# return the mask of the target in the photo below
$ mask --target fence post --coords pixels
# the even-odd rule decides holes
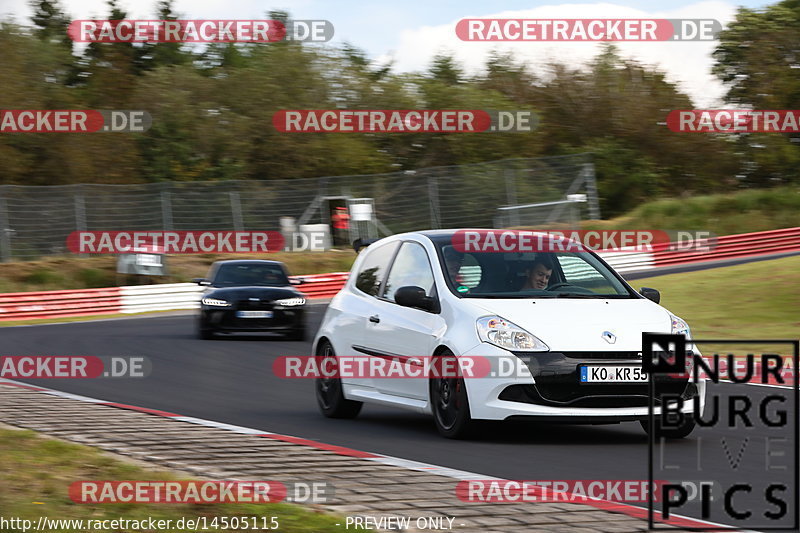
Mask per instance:
[[[76,226],[76,231],[83,232],[87,231],[87,227],[85,206],[85,202],[82,185],[77,185],[77,192],[74,197],[75,220]]]
[[[169,182],[164,182],[162,186],[161,197],[161,204],[162,216],[163,230],[170,231],[173,229],[172,209],[171,203],[171,199],[170,184]]]
[[[235,191],[230,191],[229,193],[232,215],[233,226],[235,231],[243,231],[244,227],[242,215],[241,205],[239,192]]]
[[[441,221],[439,217],[438,177],[434,171],[428,179],[429,206],[430,210],[431,229],[441,229]]]
[[[518,204],[515,180],[515,172],[510,168],[506,168],[502,171],[504,172],[507,197],[507,202],[509,206],[514,206]],[[511,218],[508,222],[510,226],[520,226],[519,210],[510,210]]]
[[[7,186],[2,186],[0,192],[0,262],[7,262],[11,260],[12,255],[10,238],[12,229],[10,227],[5,191],[7,191]]]
[[[83,192],[84,188],[81,184],[76,185],[77,192],[75,193],[74,200],[75,219],[76,231],[81,232],[86,232],[87,228],[85,204],[85,200]],[[87,257],[87,254],[79,254],[79,257],[83,258]]]
[[[589,207],[589,218],[593,220],[599,220],[601,217],[599,205],[598,193],[596,185],[596,179],[593,163],[588,163],[584,165],[584,172],[586,187],[588,193]]]

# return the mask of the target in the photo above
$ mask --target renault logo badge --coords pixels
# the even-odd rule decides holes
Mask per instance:
[[[604,331],[602,334],[602,338],[607,342],[610,344],[614,344],[615,343],[617,339],[616,335],[615,335],[609,331]]]

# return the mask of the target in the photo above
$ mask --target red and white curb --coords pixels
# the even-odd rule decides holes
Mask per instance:
[[[280,434],[193,417],[184,416],[170,412],[102,400],[0,378],[0,386],[8,386],[35,391],[54,396],[93,404],[135,411],[211,428],[220,429],[239,434],[267,438],[327,451],[344,456],[362,459],[409,470],[434,474],[460,480],[508,481],[504,479],[386,455],[362,451],[303,438]],[[630,517],[647,520],[648,516],[648,509],[631,505],[587,497],[580,504],[590,506],[600,510],[624,514]],[[732,526],[705,521],[679,515],[673,515],[674,519],[666,523],[674,527],[703,528],[714,527],[735,530]]]

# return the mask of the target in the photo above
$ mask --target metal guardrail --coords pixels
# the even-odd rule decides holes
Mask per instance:
[[[118,287],[110,288],[0,294],[0,321],[37,319],[169,310],[190,309],[199,307],[199,298],[203,288],[191,283]],[[708,252],[686,252],[669,250],[670,244],[655,245],[653,252],[601,251],[603,258],[620,272],[631,272],[690,263],[703,262],[800,251],[800,227],[762,232],[717,237],[716,247]],[[343,287],[348,277],[348,272],[333,273],[291,277],[306,282],[296,287],[310,299],[319,299],[332,297]]]

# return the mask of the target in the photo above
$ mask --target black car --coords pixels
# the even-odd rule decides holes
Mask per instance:
[[[258,260],[230,260],[215,262],[211,267],[207,278],[192,280],[200,285],[208,287],[201,300],[201,307],[198,324],[198,336],[203,339],[210,339],[218,332],[260,332],[281,333],[291,340],[304,340],[306,336],[305,315],[306,297],[293,287],[284,264],[276,261]]]

